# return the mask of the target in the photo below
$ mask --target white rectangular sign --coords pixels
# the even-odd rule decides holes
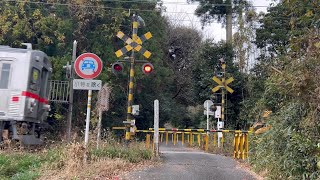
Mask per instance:
[[[216,106],[217,110],[216,108],[215,114],[215,118],[221,118],[221,106]]]
[[[214,115],[214,112],[210,111],[209,110],[209,115],[213,115],[212,116]],[[204,115],[207,115],[207,111],[205,109],[204,111]]]
[[[100,90],[102,86],[102,81],[100,80],[95,80],[79,79],[74,79],[73,82],[73,89],[84,90]]]

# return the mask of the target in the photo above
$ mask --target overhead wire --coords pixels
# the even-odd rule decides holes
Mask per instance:
[[[118,10],[122,10],[146,12],[156,12],[156,10],[140,9],[131,8],[113,7],[104,6],[92,5],[82,5],[67,3],[63,3],[43,2],[28,1],[22,0],[2,0],[5,2],[12,2],[23,3],[36,4],[51,5],[66,6],[83,7],[94,8],[105,9]],[[153,3],[155,2],[142,0],[135,1],[119,0],[103,0],[103,2],[114,2],[133,3],[139,2],[148,3]],[[180,14],[195,15],[195,13],[187,12],[175,12],[165,11],[161,12],[161,11],[159,12],[165,15],[172,14]],[[202,21],[194,20],[190,20],[174,18],[168,18],[169,20],[171,19],[175,21],[183,21],[198,22],[202,23]],[[276,18],[283,19],[290,19],[293,17],[278,17]],[[270,7],[268,6],[252,6],[255,7]],[[179,4],[179,2],[170,2],[173,4]],[[211,22],[208,24],[215,23],[221,23],[219,22]],[[213,4],[216,5],[227,5],[225,4]]]

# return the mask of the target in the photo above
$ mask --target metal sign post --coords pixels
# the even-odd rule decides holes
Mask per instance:
[[[71,85],[73,82],[74,76],[74,72],[73,65],[76,59],[76,52],[77,46],[77,42],[76,39],[73,43],[73,51],[71,64],[70,69],[70,78],[69,82],[70,86],[69,93],[69,101],[68,112],[67,129],[67,142],[70,142],[71,136],[72,119],[73,105],[73,87]]]
[[[84,144],[86,148],[87,147],[89,136],[89,130],[90,118],[91,106],[92,90],[100,90],[101,88],[101,81],[99,80],[91,80],[97,77],[101,73],[102,69],[102,62],[100,58],[96,55],[92,53],[83,53],[85,54],[81,54],[75,61],[74,63],[74,67],[76,74],[85,80],[78,79],[73,81],[73,88],[76,89],[88,90],[88,99],[87,108],[86,121],[85,136],[85,140]]]
[[[209,115],[215,115],[213,114],[215,113],[210,111],[210,107],[214,104],[211,100],[206,100],[204,103],[204,108],[206,109],[204,113],[207,117],[207,129],[209,129]]]
[[[159,157],[159,100],[155,100],[154,103],[154,148],[155,156]]]
[[[87,146],[88,142],[89,134],[89,130],[90,118],[91,108],[91,104],[92,90],[88,90],[88,99],[87,108],[86,121],[85,136],[85,146]]]

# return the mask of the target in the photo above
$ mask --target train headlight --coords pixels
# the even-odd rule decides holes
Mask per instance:
[[[35,100],[36,99],[30,99],[29,101],[28,108],[31,113],[34,111],[34,108],[37,104]]]

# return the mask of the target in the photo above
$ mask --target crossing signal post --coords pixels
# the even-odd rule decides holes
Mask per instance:
[[[131,137],[130,130],[134,125],[134,118],[132,114],[133,110],[132,108],[133,102],[133,89],[134,85],[135,65],[137,63],[146,63],[142,66],[142,70],[144,74],[150,74],[153,70],[153,65],[147,61],[141,60],[135,60],[135,51],[140,53],[146,58],[150,58],[151,52],[142,47],[142,43],[151,38],[153,36],[149,31],[140,37],[137,34],[139,26],[142,26],[143,22],[141,22],[142,18],[134,14],[132,20],[132,36],[131,38],[120,31],[117,33],[117,37],[124,41],[127,45],[115,52],[115,56],[119,57],[131,51],[131,56],[127,59],[130,61],[124,61],[130,63],[130,67],[129,86],[128,84],[129,90],[128,95],[127,112],[127,116],[126,121],[122,121],[125,125],[126,129],[125,140],[129,141]],[[123,68],[122,63],[118,62],[112,66],[112,71],[116,74],[120,72]]]
[[[223,128],[225,119],[225,94],[226,94],[225,90],[230,93],[232,93],[235,91],[227,85],[234,81],[234,78],[232,77],[226,80],[226,65],[223,59],[220,59],[222,71],[222,75],[221,80],[217,77],[215,76],[211,79],[214,81],[219,85],[215,87],[212,90],[213,93],[215,93],[219,90],[221,89],[221,121],[219,121],[219,116],[216,116],[218,120],[217,127],[218,130],[220,130],[220,128]],[[218,147],[220,147],[220,139],[223,138],[223,134],[222,133],[218,133]]]

